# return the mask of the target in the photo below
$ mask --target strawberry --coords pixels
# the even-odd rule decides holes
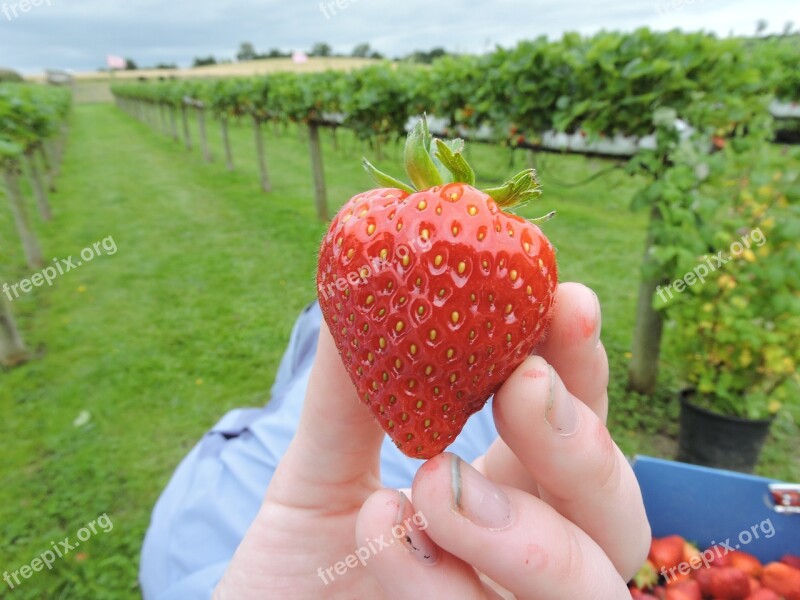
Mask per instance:
[[[667,585],[665,599],[668,600],[702,600],[701,588],[697,581],[693,580],[687,580]]]
[[[654,565],[659,572],[668,571],[676,567],[683,561],[685,540],[680,536],[674,535],[658,538],[654,538],[651,543],[651,546],[648,558]]]
[[[423,117],[410,134],[405,149],[405,168],[416,189],[377,171],[366,159],[363,164],[382,187],[355,196],[339,210],[321,244],[317,276],[320,306],[344,364],[359,395],[400,450],[408,456],[426,459],[438,454],[454,441],[470,416],[478,411],[542,338],[550,318],[557,285],[555,251],[537,225],[503,210],[541,194],[533,169],[525,171],[499,188],[481,191],[474,187],[474,174],[461,153],[463,141],[433,142]]]
[[[761,582],[764,587],[769,589],[788,600],[800,600],[800,570],[794,568],[781,562],[772,562],[763,568],[761,576]]]
[[[739,569],[744,572],[749,576],[756,578],[759,577],[762,569],[762,565],[758,558],[748,553],[738,550],[734,550],[728,554],[730,561],[730,565]]]
[[[773,591],[766,588],[761,588],[747,596],[746,600],[781,600],[781,597]]]
[[[732,566],[731,555],[732,550],[728,550],[724,545],[718,545],[710,546],[706,551],[711,553],[710,564],[713,567],[728,567]]]
[[[689,542],[685,542],[684,547],[682,561],[687,564],[692,571],[702,567],[703,565],[703,559],[702,554],[696,545]]]
[[[800,569],[800,556],[787,554],[781,557],[780,562],[781,562],[790,566],[797,569]]]
[[[762,588],[761,584],[759,580],[749,575],[749,583],[750,587],[749,591],[750,595],[752,595]]]
[[[740,570],[733,567],[724,566],[705,569],[701,569],[695,572],[695,579],[699,584],[703,595],[720,600],[742,600],[750,594],[750,585],[748,576]]]

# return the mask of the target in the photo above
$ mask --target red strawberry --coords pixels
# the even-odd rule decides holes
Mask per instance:
[[[781,562],[772,562],[763,568],[761,576],[761,582],[764,587],[769,589],[788,600],[800,600],[800,570],[794,568]]]
[[[666,588],[666,600],[702,600],[702,596],[700,586],[696,580],[686,580],[684,581],[680,581],[672,584],[668,584]]]
[[[760,588],[760,589],[750,594],[745,600],[781,600],[781,597],[773,591],[769,589],[765,588]]]
[[[750,595],[751,595],[758,591],[758,590],[762,588],[761,584],[759,580],[751,576],[747,579],[749,579],[750,591],[749,589]]]
[[[366,169],[385,187],[356,195],[340,209],[323,240],[319,257],[317,279],[321,309],[346,368],[360,396],[401,451],[415,458],[431,458],[452,443],[471,415],[479,410],[544,335],[558,285],[554,249],[537,225],[502,210],[540,194],[533,170],[525,171],[500,188],[483,191],[473,188],[474,174],[460,153],[463,143],[436,141],[436,157],[451,173],[444,175],[431,156],[431,137],[423,118],[409,136],[405,153],[406,171],[420,192],[381,173],[365,160]]]
[[[711,555],[710,564],[714,567],[727,567],[732,566],[731,555],[732,551],[727,549],[724,545],[713,545],[705,551]]]
[[[800,569],[800,556],[786,554],[779,561],[790,566],[797,569]]]
[[[750,585],[748,576],[740,570],[733,567],[715,567],[707,569],[701,569],[695,572],[695,579],[699,583],[703,596],[708,596],[720,600],[742,600],[750,594]]]
[[[762,565],[758,558],[748,553],[738,550],[734,550],[728,554],[730,561],[730,565],[739,569],[744,572],[749,576],[757,578],[761,575]]]
[[[681,536],[675,535],[652,539],[649,555],[649,559],[654,565],[659,572],[666,571],[668,572],[676,567],[683,561],[685,540]]]
[[[684,541],[683,555],[682,559],[684,562],[691,563],[693,559],[697,559],[701,558],[701,554],[697,546],[692,543]]]

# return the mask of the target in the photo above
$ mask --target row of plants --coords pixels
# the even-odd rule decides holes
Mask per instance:
[[[251,118],[254,123],[291,121],[309,126],[313,160],[320,150],[313,147],[316,127],[335,122],[378,144],[404,134],[409,117],[425,112],[444,118],[450,128],[491,129],[497,142],[538,150],[540,137],[547,131],[579,132],[591,139],[614,136],[654,136],[654,148],[638,151],[625,166],[639,184],[631,208],[649,211],[651,218],[643,259],[629,382],[631,389],[650,394],[655,389],[665,317],[675,310],[671,323],[706,303],[699,293],[680,294],[668,307],[659,302],[656,291],[681,277],[702,256],[725,249],[718,244],[734,235],[727,213],[735,203],[727,196],[732,169],[742,169],[746,186],[774,175],[774,168],[758,158],[772,155],[773,122],[767,106],[775,98],[800,98],[793,66],[800,55],[800,40],[795,36],[777,40],[720,39],[703,33],[657,32],[642,29],[627,34],[603,32],[589,38],[570,33],[555,42],[542,38],[481,56],[445,57],[426,69],[386,64],[348,73],[290,74],[212,82],[181,82],[122,84],[113,88],[119,102],[134,112],[168,104],[178,110],[210,111],[223,123],[232,118]],[[744,417],[764,417],[778,409],[773,394],[759,395],[760,380],[756,370],[751,378],[719,376],[702,388],[707,399],[719,390],[718,410]],[[767,293],[760,305],[763,319],[778,324],[787,304],[778,300],[797,292],[778,276],[759,283]],[[790,347],[797,337],[791,328],[782,325],[771,332],[769,347]],[[771,269],[779,272],[790,268],[788,251],[775,253]],[[788,377],[770,391],[786,395],[798,385],[797,377]],[[691,336],[698,356],[708,359],[708,337]],[[752,348],[754,364],[761,364],[772,351],[765,345]],[[687,364],[688,383],[698,384],[694,366]],[[769,209],[781,223],[786,217],[774,203]],[[758,401],[729,402],[730,397],[759,397]],[[708,368],[726,370],[730,365],[715,363]],[[794,186],[788,174],[780,185]],[[692,126],[682,130],[679,119]],[[790,192],[776,184],[782,195]]]
[[[31,227],[20,183],[21,176],[27,171],[41,218],[48,221],[53,217],[47,195],[48,189],[53,192],[64,145],[66,120],[71,106],[71,94],[65,89],[18,83],[0,83],[0,165],[13,219],[22,244],[29,268],[40,268],[44,263],[39,243]],[[18,364],[27,358],[28,353],[19,330],[14,321],[7,298],[4,294],[0,299],[0,365]],[[0,271],[0,282],[6,281]]]

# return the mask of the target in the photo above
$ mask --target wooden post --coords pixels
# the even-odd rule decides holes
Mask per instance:
[[[257,154],[257,161],[259,166],[261,187],[264,192],[270,192],[272,188],[268,173],[261,130],[261,124],[257,117],[253,116],[255,138]]]
[[[26,361],[28,357],[28,353],[10,310],[10,300],[7,294],[0,290],[0,365],[7,366],[16,366]]]
[[[169,113],[171,133],[171,135],[174,141],[179,141],[179,136],[177,126],[176,110],[174,106],[169,105],[167,109]]]
[[[651,395],[655,390],[657,380],[663,324],[662,312],[653,309],[653,300],[659,286],[666,283],[660,276],[650,277],[640,283],[632,345],[628,388],[642,394]],[[659,209],[655,205],[651,212],[649,228],[645,249],[642,268],[644,272],[653,261],[649,250],[654,242],[654,232],[662,219]]]
[[[205,113],[204,108],[200,107],[197,107],[197,113],[201,146],[204,159],[207,162],[212,162],[213,159],[209,147],[206,134]]]
[[[3,172],[6,189],[17,230],[22,242],[27,263],[29,268],[36,269],[43,265],[42,254],[38,243],[30,227],[24,203],[19,185],[19,169],[17,165],[4,167]]]
[[[59,148],[61,142],[58,137],[51,140],[44,142],[50,166],[49,171],[49,175],[51,183],[51,191],[55,191],[54,187],[54,183],[60,172],[60,163],[63,150]]]
[[[43,142],[38,148],[41,158],[44,170],[46,175],[47,185],[50,192],[56,192],[55,180],[55,176],[52,162],[50,158],[48,149],[47,142]]]
[[[223,115],[220,119],[221,128],[226,160],[227,171],[234,171],[233,157],[230,143],[227,117]]]
[[[43,220],[48,221],[52,219],[52,212],[48,200],[47,195],[41,173],[38,166],[34,152],[36,150],[31,150],[25,153],[26,160],[28,164],[32,186],[40,215]]]
[[[159,124],[159,128],[162,133],[169,135],[168,126],[168,121],[166,113],[166,107],[164,103],[158,102]]]
[[[312,169],[315,188],[315,200],[318,218],[325,223],[329,219],[328,210],[323,161],[318,124],[311,122],[308,127],[310,146],[310,152]]]
[[[185,104],[182,104],[181,109],[184,142],[187,150],[192,150],[192,144],[191,140],[187,108]]]

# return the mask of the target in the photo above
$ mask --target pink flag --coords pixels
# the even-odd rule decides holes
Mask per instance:
[[[117,56],[113,55],[107,55],[106,60],[108,67],[112,69],[125,69],[127,65],[127,61],[122,57]]]

